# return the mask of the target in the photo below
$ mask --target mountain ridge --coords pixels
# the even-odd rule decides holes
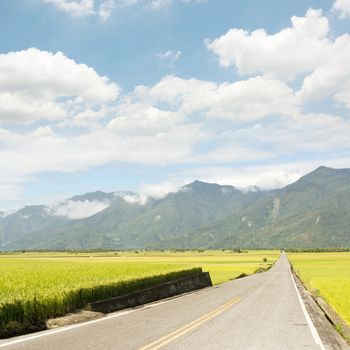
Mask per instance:
[[[284,188],[267,191],[241,191],[233,186],[208,183],[197,180],[162,198],[150,198],[145,202],[140,202],[138,194],[126,191],[105,193],[101,191],[92,192],[70,198],[55,210],[46,206],[28,207],[0,219],[0,250],[37,249],[129,249],[200,248],[307,248],[350,247],[350,169],[333,169],[322,166]],[[82,204],[92,215],[75,219],[60,216],[56,213],[66,213],[72,217],[79,217]],[[33,217],[23,218],[31,209]]]

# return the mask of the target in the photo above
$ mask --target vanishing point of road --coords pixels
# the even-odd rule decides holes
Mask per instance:
[[[214,349],[267,350],[308,349],[312,350],[347,349],[347,345],[310,303],[303,301],[301,287],[296,285],[286,256],[283,252],[281,257],[272,268],[267,272],[240,279],[215,287],[209,288],[182,296],[133,309],[110,314],[103,318],[85,323],[0,341],[0,349],[17,350],[97,350],[120,350],[192,349],[201,350]]]

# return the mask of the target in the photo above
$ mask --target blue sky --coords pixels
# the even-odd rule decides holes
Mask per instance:
[[[169,0],[13,0],[0,3],[0,123],[0,211],[29,204],[54,201],[64,197],[97,189],[108,191],[128,189],[150,195],[161,196],[194,179],[231,184],[243,188],[256,185],[262,188],[282,187],[320,165],[350,168],[350,35],[350,0],[287,1]]]

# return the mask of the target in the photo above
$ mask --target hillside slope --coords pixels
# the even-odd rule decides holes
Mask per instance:
[[[6,246],[7,249],[90,249],[95,248],[118,249],[143,248],[163,240],[172,239],[199,228],[213,223],[236,211],[246,207],[262,196],[262,192],[256,192],[244,193],[231,186],[223,186],[196,181],[188,185],[184,186],[176,193],[172,193],[161,199],[150,199],[145,203],[127,201],[121,197],[116,197],[106,209],[86,219],[70,221],[66,225],[37,231]]]
[[[303,177],[295,183],[281,189],[270,192],[247,208],[231,215],[209,226],[190,233],[175,242],[164,242],[159,244],[194,247],[248,247],[265,248],[270,247],[303,248],[350,247],[350,169],[336,170],[324,167],[320,167],[311,173]]]
[[[305,248],[350,247],[350,169],[334,169],[321,167],[284,188],[272,191],[243,192],[231,186],[224,186],[196,181],[181,188],[178,192],[169,194],[161,199],[150,198],[146,201],[139,195],[129,192],[104,193],[96,192],[74,197],[64,202],[58,210],[43,206],[27,207],[13,214],[0,218],[0,249],[5,250],[34,249],[53,249],[57,250],[80,249],[207,248]],[[81,218],[77,217],[81,207],[91,213]]]

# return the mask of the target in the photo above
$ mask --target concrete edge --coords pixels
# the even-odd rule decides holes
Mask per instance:
[[[347,324],[333,309],[324,299],[319,296],[313,295],[311,292],[311,296],[318,305],[322,310],[329,321],[338,331],[343,337],[347,342],[350,346],[350,328]]]
[[[295,276],[296,276],[307,292],[323,312],[325,316],[328,320],[333,326],[343,337],[347,342],[350,346],[350,328],[347,324],[336,312],[321,296],[316,295],[307,289],[307,288],[298,275],[294,272]],[[341,330],[338,330],[340,326]]]
[[[337,330],[336,326],[337,322],[334,316],[335,314],[340,320],[340,318],[333,310],[333,316],[330,311],[332,309],[323,301],[325,307],[323,308],[317,301],[310,291],[308,290],[299,277],[295,272],[291,264],[291,270],[301,297],[310,316],[318,332],[320,337],[324,344],[327,350],[350,350],[349,344],[347,343],[345,338]]]
[[[209,272],[204,272],[197,274],[188,276],[172,281],[128,294],[109,299],[96,302],[90,303],[89,307],[94,311],[98,312],[107,313],[113,312],[129,308],[134,308],[142,305],[169,298],[208,287],[212,286],[212,283]]]

